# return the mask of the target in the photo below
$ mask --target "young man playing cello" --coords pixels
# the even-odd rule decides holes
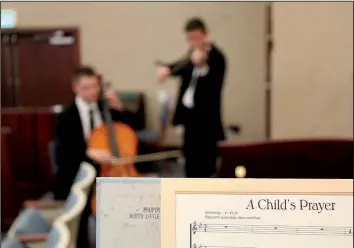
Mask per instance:
[[[216,171],[216,162],[218,154],[217,142],[224,139],[224,133],[221,116],[221,98],[226,65],[226,61],[222,52],[213,44],[208,39],[208,31],[203,21],[198,18],[193,18],[186,23],[185,30],[186,38],[191,51],[190,59],[183,63],[177,63],[167,66],[158,67],[157,76],[160,81],[164,81],[170,76],[177,76],[181,78],[178,97],[173,124],[184,126],[184,137],[183,152],[185,160],[185,167],[186,177],[202,178],[212,176]]]
[[[74,102],[58,115],[55,143],[56,143],[56,148],[55,152],[58,169],[53,191],[55,200],[64,200],[68,197],[72,185],[79,168],[82,161],[86,161],[94,165],[97,171],[97,177],[100,171],[99,164],[111,164],[112,158],[108,152],[100,151],[95,151],[90,158],[86,155],[87,145],[87,140],[90,136],[93,129],[103,124],[102,107],[102,102],[100,99],[101,83],[96,73],[91,67],[85,66],[80,66],[74,70],[73,77],[72,88],[76,96]],[[104,97],[110,108],[113,121],[129,122],[130,116],[129,112],[124,111],[123,107],[117,96],[114,92],[107,92]],[[77,245],[79,247],[88,247],[87,243],[88,237],[87,233],[88,219],[91,213],[89,201],[81,217]]]
[[[103,124],[102,109],[102,101],[99,99],[101,87],[99,79],[96,73],[91,67],[85,66],[81,66],[76,68],[73,74],[73,80],[72,87],[76,96],[75,101],[62,112],[58,115],[55,143],[56,141],[56,162],[58,167],[58,171],[54,189],[54,193],[55,199],[62,200],[66,199],[70,191],[71,186],[82,161],[88,161],[95,166],[99,177],[99,164],[111,164],[112,158],[109,153],[97,151],[92,157],[94,161],[86,156],[86,151],[87,147],[86,142],[90,136],[92,129]],[[113,120],[123,122],[129,122],[129,113],[125,111],[117,96],[114,92],[108,92],[104,95],[110,108]]]

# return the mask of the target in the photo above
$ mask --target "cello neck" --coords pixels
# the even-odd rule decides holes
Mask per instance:
[[[106,100],[105,101],[104,93],[105,89],[104,88],[104,84],[102,80],[101,81],[101,88],[100,99],[102,103],[103,112],[103,116],[107,130],[107,134],[109,145],[110,150],[112,154],[114,157],[118,157],[119,156],[119,152],[116,140],[116,135],[114,131],[112,115],[111,116],[111,112]]]

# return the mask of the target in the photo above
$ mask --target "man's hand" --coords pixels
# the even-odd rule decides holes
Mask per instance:
[[[113,158],[110,153],[104,150],[95,149],[91,149],[87,152],[87,156],[96,162],[102,165],[108,165],[112,164],[112,160]]]
[[[123,110],[123,106],[119,98],[115,92],[113,91],[109,91],[105,93],[105,98],[110,108],[121,111]]]
[[[206,53],[200,49],[195,49],[192,53],[190,58],[192,62],[195,66],[199,66],[203,64],[206,58]]]
[[[157,74],[156,72],[157,78],[160,82],[164,82],[170,75],[171,71],[169,67],[163,66],[161,66],[157,68]]]

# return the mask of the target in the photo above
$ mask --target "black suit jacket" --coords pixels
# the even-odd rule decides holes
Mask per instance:
[[[77,172],[82,161],[86,161],[94,165],[99,175],[99,166],[86,156],[87,147],[79,114],[78,108],[74,102],[61,113],[58,115],[55,141],[56,147],[55,152],[58,169],[53,191],[55,199],[62,200],[66,199],[69,193]],[[115,110],[111,110],[112,118],[115,121],[123,122],[129,125],[132,117],[131,113],[127,112],[120,112]],[[98,106],[102,115],[102,102],[98,102]]]
[[[192,117],[194,124],[202,130],[208,133],[208,138],[216,142],[225,138],[222,122],[221,113],[221,97],[225,72],[226,70],[226,60],[222,52],[214,45],[212,45],[208,58],[209,73],[203,77],[199,77],[194,96],[194,105]],[[173,120],[173,125],[186,125],[187,121],[190,121],[192,115],[188,115],[189,110],[183,105],[182,100],[191,80],[194,66],[190,60],[185,66],[176,71],[174,71],[172,75],[181,77],[181,84],[179,88],[179,92],[176,105],[176,109]],[[169,65],[173,72],[173,68],[177,64]]]

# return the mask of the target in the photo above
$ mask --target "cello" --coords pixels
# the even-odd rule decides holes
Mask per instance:
[[[102,112],[105,125],[94,128],[87,143],[87,153],[89,154],[91,150],[99,150],[108,151],[112,156],[112,162],[108,165],[100,165],[100,177],[143,177],[145,175],[138,173],[133,163],[160,160],[180,156],[180,151],[161,152],[157,153],[137,156],[138,140],[134,130],[126,124],[119,122],[114,122],[108,105],[104,98],[104,86],[101,75],[99,78],[101,86],[100,97],[103,107]],[[93,194],[91,200],[91,208],[95,216],[96,214],[96,189],[94,188]]]
[[[121,156],[126,157],[136,156],[138,142],[134,130],[124,123],[118,122],[113,122],[111,113],[108,105],[104,98],[104,84],[100,75],[99,78],[101,85],[100,98],[102,102],[102,113],[105,125],[93,129],[92,133],[88,141],[88,150],[93,149],[109,151],[114,158],[117,158]],[[128,163],[123,166],[100,165],[100,177],[135,177],[140,176],[132,163]],[[96,190],[94,189],[93,195],[91,201],[91,207],[95,215],[96,211]]]

